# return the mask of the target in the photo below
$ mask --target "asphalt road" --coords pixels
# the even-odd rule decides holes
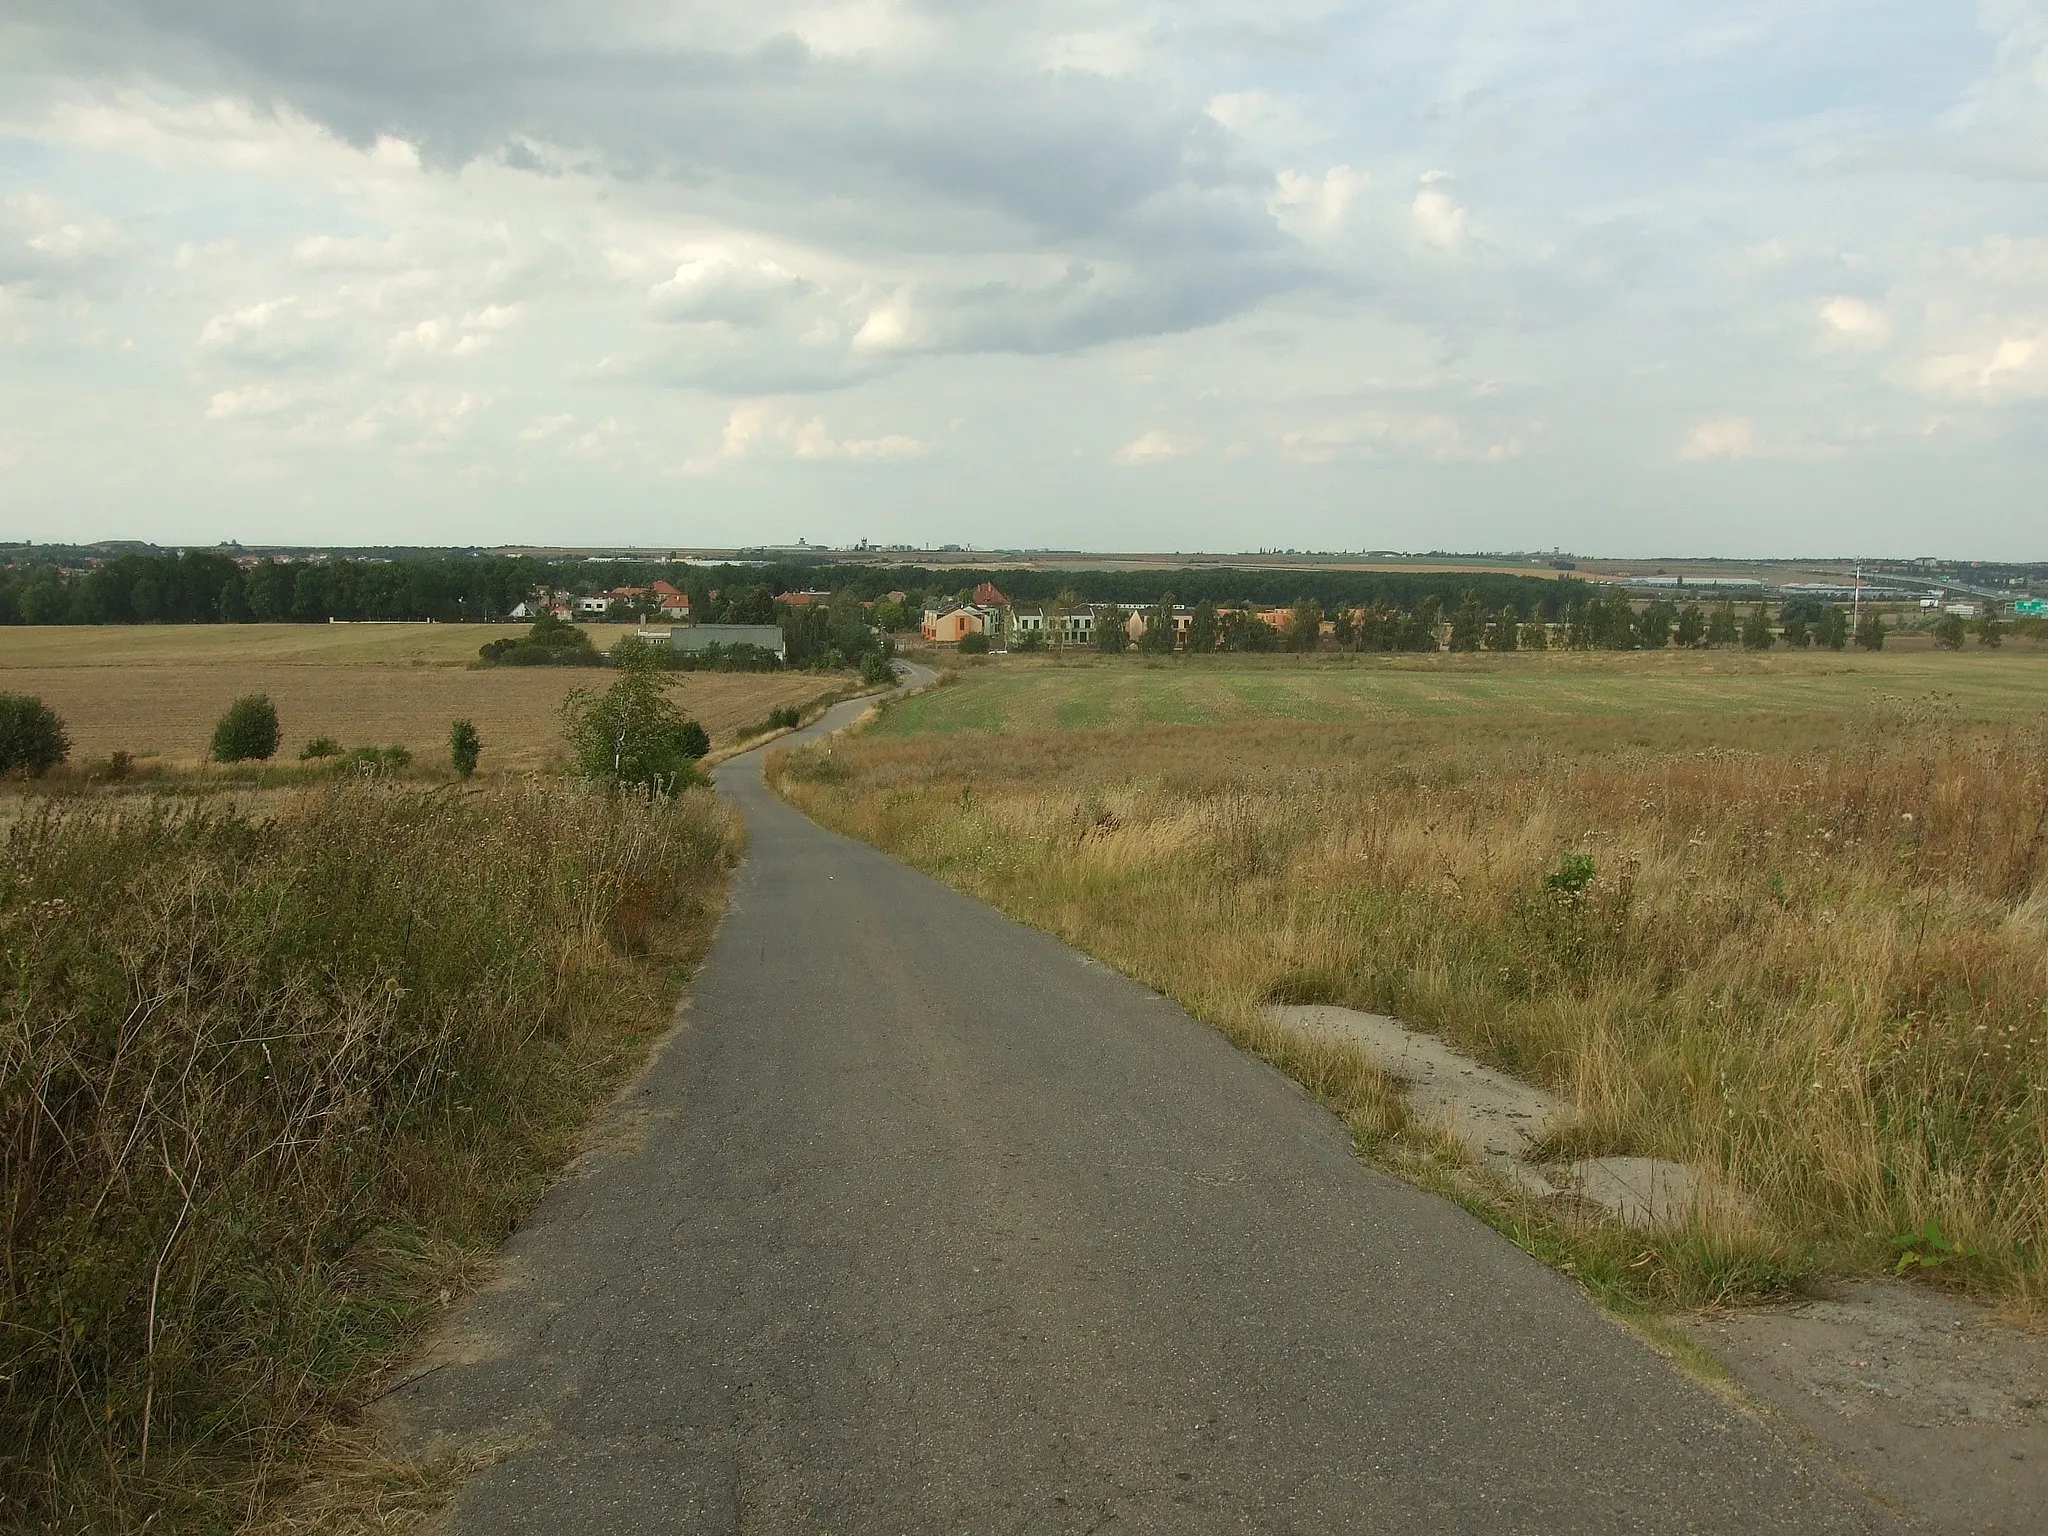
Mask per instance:
[[[749,821],[751,848],[681,1028],[615,1117],[607,1146],[579,1164],[508,1246],[507,1279],[467,1303],[420,1378],[391,1399],[409,1432],[506,1448],[459,1496],[447,1520],[453,1532],[1366,1532],[1851,1531],[1863,1522],[1756,1422],[1733,1412],[1597,1312],[1575,1289],[1455,1207],[1363,1167],[1336,1122],[1292,1084],[1154,994],[868,848],[822,831],[766,791],[753,755],[718,773]]]

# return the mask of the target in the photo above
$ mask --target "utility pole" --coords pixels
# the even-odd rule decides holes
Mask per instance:
[[[1852,605],[1852,631],[1860,624],[1861,571],[1859,562],[1856,567]]]

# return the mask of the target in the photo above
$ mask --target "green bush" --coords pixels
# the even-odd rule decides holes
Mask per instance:
[[[959,653],[965,655],[987,654],[991,648],[988,636],[984,633],[974,632],[963,635],[958,644]]]
[[[862,661],[860,673],[862,681],[865,685],[876,686],[892,683],[895,677],[894,671],[887,656],[878,652],[871,653]]]
[[[327,736],[318,736],[309,740],[303,747],[299,755],[302,762],[334,757],[341,755],[344,750],[335,738]]]
[[[0,692],[0,773],[39,777],[68,758],[71,743],[59,716],[37,696]]]
[[[1938,647],[1951,650],[1961,650],[1966,634],[1965,622],[1961,616],[1953,613],[1942,616],[1933,627],[1934,640]]]
[[[801,722],[801,712],[794,706],[783,706],[772,710],[767,718],[767,728],[771,730],[780,729],[795,729]]]
[[[342,756],[338,765],[345,769],[353,768],[371,776],[396,776],[410,766],[412,759],[409,749],[401,745],[394,744],[384,747],[362,746],[351,749]]]
[[[235,700],[219,720],[212,736],[211,755],[216,762],[267,761],[276,753],[281,735],[277,712],[266,694],[251,694]]]
[[[465,779],[473,776],[478,764],[481,748],[480,736],[473,722],[467,719],[459,719],[452,723],[450,729],[450,753],[452,765],[459,776]]]
[[[486,666],[497,665],[529,666],[539,665],[598,666],[605,664],[604,657],[594,646],[587,631],[568,621],[545,614],[531,625],[526,635],[489,641],[479,649],[479,663]]]
[[[589,777],[672,795],[684,786],[704,782],[694,763],[709,751],[709,737],[701,725],[683,715],[666,691],[668,684],[658,667],[639,657],[629,662],[621,678],[602,694],[577,688],[562,705],[565,733],[581,772]]]

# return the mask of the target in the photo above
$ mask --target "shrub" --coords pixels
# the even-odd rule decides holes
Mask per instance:
[[[962,637],[958,647],[959,653],[964,655],[987,654],[991,648],[989,639],[986,634],[976,632],[967,634]]]
[[[266,761],[276,754],[281,735],[277,712],[266,694],[251,694],[235,700],[222,715],[214,730],[211,746],[212,757],[217,762]]]
[[[877,652],[868,655],[862,662],[860,675],[863,683],[873,687],[893,682],[895,677],[894,671],[887,656]]]
[[[1041,631],[1031,630],[1021,635],[1013,648],[1021,653],[1037,653],[1045,650],[1045,638]]]
[[[71,744],[60,717],[37,696],[0,692],[0,773],[17,773],[36,778],[67,759]]]
[[[467,779],[473,775],[478,764],[481,748],[480,736],[473,722],[467,719],[460,719],[453,722],[450,729],[450,752],[452,765],[460,777]]]
[[[344,750],[335,738],[323,735],[312,738],[303,747],[299,755],[302,762],[334,757],[341,755]]]
[[[795,729],[801,722],[801,712],[794,706],[783,706],[772,710],[767,718],[767,728],[771,730],[780,729]]]
[[[1855,644],[1860,648],[1871,651],[1882,650],[1888,630],[1882,618],[1874,611],[1863,616],[1856,625],[1854,636]]]
[[[552,665],[595,666],[604,665],[604,658],[594,647],[587,632],[570,622],[545,614],[521,637],[509,637],[488,642],[479,649],[480,665]]]
[[[700,724],[684,716],[667,693],[667,685],[658,668],[636,658],[612,687],[600,695],[584,689],[574,690],[562,704],[565,733],[581,771],[588,777],[670,794],[685,786],[703,782],[693,764],[709,750],[708,735]]]
[[[362,746],[351,749],[343,756],[340,766],[357,768],[370,776],[395,776],[410,766],[412,760],[410,750],[401,745],[395,744],[383,747]]]
[[[1934,626],[1933,633],[1935,642],[1938,647],[1951,650],[1960,650],[1964,643],[1966,631],[1964,619],[1959,615],[1951,613],[1943,616]]]

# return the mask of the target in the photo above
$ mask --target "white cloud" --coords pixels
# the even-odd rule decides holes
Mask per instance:
[[[1282,148],[1297,148],[1324,142],[1330,135],[1312,125],[1296,106],[1263,90],[1254,89],[1222,94],[1212,98],[1207,107],[1208,115],[1233,132],[1253,141]]]
[[[1283,456],[1298,463],[1320,464],[1397,455],[1443,463],[1465,461],[1490,462],[1520,457],[1526,446],[1519,434],[1497,436],[1490,432],[1474,432],[1455,416],[1441,411],[1373,410],[1284,430],[1278,435]]]
[[[539,442],[548,440],[573,423],[576,418],[571,412],[537,417],[528,422],[520,431],[520,439],[525,442]]]
[[[293,394],[273,384],[264,383],[223,390],[212,395],[205,414],[209,420],[230,420],[238,418],[274,416],[292,408],[297,399]]]
[[[650,288],[647,307],[653,319],[718,323],[751,327],[766,326],[781,317],[787,308],[813,291],[813,283],[771,260],[745,261],[719,250],[679,264],[672,277]]]
[[[746,459],[773,458],[816,461],[895,462],[924,457],[932,445],[905,433],[886,433],[871,437],[835,437],[820,414],[800,415],[775,402],[749,401],[733,405],[722,431],[719,448],[713,457],[685,462],[684,474],[702,474]]]
[[[1113,456],[1116,462],[1127,465],[1148,465],[1184,456],[1194,451],[1199,444],[1192,438],[1179,436],[1153,428],[1120,447]]]
[[[1267,202],[1277,222],[1291,233],[1311,238],[1335,232],[1343,223],[1347,212],[1370,183],[1369,175],[1357,171],[1347,164],[1338,164],[1318,176],[1285,169],[1277,174],[1277,189]]]
[[[1918,379],[1929,392],[1945,396],[1989,402],[2048,396],[2048,331],[2027,335],[2006,335],[1989,344],[1972,350],[1928,357],[1918,370]]]
[[[1820,317],[1837,335],[1861,342],[1879,344],[1889,339],[1891,328],[1889,320],[1883,310],[1856,297],[1840,296],[1829,300],[1821,308]]]
[[[1411,205],[1410,213],[1415,230],[1424,241],[1440,248],[1453,249],[1462,243],[1467,231],[1468,215],[1442,184],[1448,179],[1445,173],[1433,171],[1425,175]]]
[[[1680,447],[1679,456],[1682,461],[1694,462],[1717,458],[1737,458],[1753,456],[1760,450],[1755,426],[1749,419],[1740,417],[1717,417],[1701,420],[1693,425]]]

